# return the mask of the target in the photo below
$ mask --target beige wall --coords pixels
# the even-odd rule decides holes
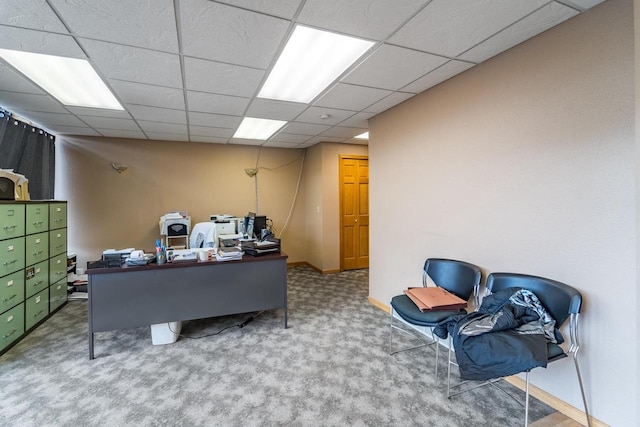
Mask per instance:
[[[188,210],[193,224],[209,220],[209,214],[245,215],[249,210],[273,219],[276,236],[281,233],[294,197],[304,150],[265,148],[260,151],[258,167],[276,170],[260,169],[257,175],[258,198],[256,203],[256,181],[245,174],[244,169],[256,167],[259,147],[86,137],[60,137],[56,142],[56,198],[69,201],[69,250],[77,253],[81,266],[89,260],[99,259],[103,249],[133,247],[152,250],[159,235],[158,222],[160,216],[173,210]],[[289,256],[289,262],[305,261],[305,248],[304,185],[300,185],[299,194],[283,239],[283,249]],[[112,162],[126,163],[130,168],[120,175],[110,167]]]
[[[636,246],[637,161],[634,134],[634,50],[632,0],[610,0],[370,120],[371,245],[370,296],[385,304],[406,286],[418,284],[425,257],[449,257],[476,263],[486,272],[507,271],[545,276],[574,285],[583,292],[584,304],[581,320],[582,366],[588,401],[595,417],[614,426],[640,426],[636,408],[638,400],[638,357],[626,347],[630,341],[635,349],[638,337]],[[568,358],[532,373],[532,383],[578,408],[582,407],[576,375]],[[402,251],[389,251],[388,228],[399,221],[403,224]]]
[[[368,146],[330,143],[322,143],[308,149],[307,158],[305,162],[306,205],[307,251],[307,261],[316,268],[324,272],[334,272],[340,270],[340,232],[339,201],[339,156],[352,155],[366,156],[368,152]]]

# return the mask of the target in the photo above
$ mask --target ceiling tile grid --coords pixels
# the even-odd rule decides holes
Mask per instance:
[[[124,111],[65,106],[0,59],[0,106],[58,135],[91,135],[115,138],[153,139],[182,142],[258,145],[282,148],[305,148],[321,142],[368,144],[353,137],[368,130],[368,119],[481,63],[603,2],[599,0],[401,0],[149,0],[133,2],[129,0],[0,0],[0,48],[84,59],[88,60],[122,104]],[[258,92],[297,24],[373,41],[373,47],[308,104],[257,98]],[[232,138],[244,116],[287,121],[286,125],[266,141]]]

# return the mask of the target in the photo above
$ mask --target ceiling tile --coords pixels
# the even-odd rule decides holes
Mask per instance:
[[[567,3],[574,4],[579,6],[585,9],[587,9],[597,5],[605,1],[606,0],[571,0],[566,2]]]
[[[245,98],[241,97],[215,94],[200,92],[187,91],[187,100],[190,111],[225,114],[230,115],[243,115],[246,108],[250,101],[250,98]]]
[[[368,128],[368,120],[376,114],[374,113],[368,113],[360,112],[345,120],[339,123],[342,126],[353,127]]]
[[[296,118],[296,121],[308,123],[315,123],[325,125],[334,125],[339,123],[352,116],[356,113],[355,111],[343,110],[331,108],[311,106],[303,113]],[[325,118],[321,117],[328,116]]]
[[[545,4],[548,0],[434,0],[387,41],[390,43],[413,48],[436,54],[452,57],[456,56],[472,47]]]
[[[235,129],[215,127],[198,126],[190,125],[189,129],[191,137],[195,136],[208,137],[223,138],[227,139],[231,137],[235,133]]]
[[[53,97],[46,95],[26,94],[4,91],[0,91],[0,105],[10,110],[19,114],[26,114],[27,111],[32,111],[65,113],[67,112]]]
[[[45,0],[23,0],[19,1],[11,0],[4,0],[0,2],[0,24],[17,27],[27,28],[44,31],[48,31],[60,33],[69,33]]]
[[[319,106],[337,108],[341,108],[358,111],[363,110],[368,106],[378,101],[391,93],[391,91],[347,84],[340,83],[336,85],[318,100],[314,103]]]
[[[128,130],[139,131],[139,127],[134,121],[130,119],[126,119],[105,117],[83,116],[78,117],[89,125],[95,128],[107,129],[124,130]]]
[[[251,117],[290,121],[297,117],[307,108],[307,104],[303,104],[257,98],[253,100],[245,116]]]
[[[310,139],[310,135],[303,135],[284,133],[281,132],[273,136],[269,141],[274,142],[292,144],[296,144],[304,142],[309,139]]]
[[[186,124],[186,114],[184,110],[167,109],[163,108],[145,106],[129,105],[127,107],[132,116],[137,120],[155,121],[160,122],[180,124]]]
[[[342,82],[385,89],[396,90],[431,71],[446,62],[449,59],[413,50],[384,44],[344,78]]]
[[[555,2],[553,2],[540,9],[518,22],[475,47],[459,56],[460,59],[468,60],[478,63],[490,58],[564,21],[578,14],[576,10]]]
[[[160,132],[146,132],[149,138],[149,139],[156,140],[173,141],[188,142],[189,140],[187,134],[173,134],[162,131]]]
[[[226,5],[204,0],[190,0],[181,2],[180,10],[183,53],[186,55],[240,65],[266,69],[283,39],[289,26],[289,21]]]
[[[262,145],[266,142],[262,140],[244,139],[233,139],[233,138],[228,141],[229,144],[246,145],[251,145],[258,146]]]
[[[385,39],[400,25],[408,19],[428,1],[424,0],[405,0],[401,1],[391,0],[307,0],[298,18],[298,22],[316,27],[325,28],[339,32],[372,39]]]
[[[272,140],[266,142],[263,146],[267,147],[276,148],[296,148],[299,143],[294,143],[280,142]]]
[[[101,134],[106,137],[126,138],[141,139],[147,139],[144,133],[140,130],[123,130],[107,129],[95,128]]]
[[[0,25],[0,48],[44,54],[63,56],[74,58],[84,59],[87,57],[80,48],[75,40],[71,36],[32,30],[4,26]]]
[[[324,132],[319,136],[324,137],[332,137],[347,138],[351,138],[357,135],[359,135],[367,131],[367,128],[357,128],[336,126]]]
[[[283,130],[287,133],[312,136],[318,135],[332,126],[315,124],[295,122],[291,122],[287,124]]]
[[[221,0],[218,2],[237,6],[246,9],[248,9],[263,13],[288,19],[292,19],[302,0],[280,0],[276,1],[270,0]]]
[[[74,34],[83,37],[98,39],[118,43],[177,53],[178,49],[177,33],[172,0],[135,1],[125,0],[84,0],[80,1],[58,0],[49,0],[59,13],[63,14],[65,22]]]
[[[120,118],[131,119],[131,117],[127,111],[123,110],[118,110],[102,109],[83,107],[75,107],[67,106],[66,109],[72,113],[79,116],[109,117],[116,118]]]
[[[16,72],[11,68],[0,61],[0,91],[22,92],[25,93],[37,94],[41,95],[45,93],[37,86],[21,74]]]
[[[395,92],[378,102],[366,108],[366,112],[380,113],[414,96],[415,95],[411,93]]]
[[[193,112],[189,112],[189,125],[228,128],[236,129],[240,124],[243,118],[239,116],[234,116],[213,114]]]
[[[187,126],[184,124],[166,123],[150,121],[144,121],[140,120],[137,123],[147,135],[151,138],[150,132],[153,133],[159,133],[163,132],[182,135],[187,135]]]
[[[57,126],[53,126],[50,130],[56,135],[72,135],[93,136],[101,136],[97,131],[91,128],[87,127],[80,127],[64,126],[61,125]]]
[[[250,68],[186,57],[184,58],[187,89],[206,92],[245,97],[251,97],[255,93],[264,74],[263,71]]]
[[[25,118],[27,118],[34,123],[38,123],[49,128],[53,126],[59,126],[89,127],[83,122],[75,116],[71,114],[40,112],[28,112]]]
[[[461,73],[474,66],[474,64],[466,62],[454,60],[450,61],[439,68],[420,78],[401,89],[403,92],[419,93],[432,87],[460,73]]]
[[[342,142],[345,138],[332,137],[324,136],[316,136],[312,138],[303,143],[306,146],[315,145],[313,144],[324,142],[336,142],[334,143]]]
[[[117,80],[110,80],[109,84],[121,101],[127,104],[133,104],[160,107],[184,109],[185,105],[184,100],[184,93],[182,89],[171,88]]]
[[[179,56],[145,49],[86,39],[81,39],[80,42],[86,50],[92,62],[96,64],[106,78],[177,88],[182,88],[181,70]]]
[[[222,144],[226,144],[228,140],[228,138],[209,137],[207,136],[194,136],[193,133],[189,139],[193,142],[213,143]]]

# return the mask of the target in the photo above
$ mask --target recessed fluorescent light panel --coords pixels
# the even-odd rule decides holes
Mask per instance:
[[[65,105],[73,106],[119,110],[123,110],[123,108],[92,67],[86,60],[10,50],[0,49],[0,57],[6,61],[38,85]]]
[[[373,42],[297,25],[289,40],[257,97],[304,103],[309,103],[369,49],[373,46]]]
[[[364,139],[368,140],[369,138],[369,133],[368,131],[361,134],[354,137],[354,138],[359,139]]]
[[[238,128],[233,137],[234,138],[266,140],[286,124],[288,122],[284,121],[257,118],[245,117]]]

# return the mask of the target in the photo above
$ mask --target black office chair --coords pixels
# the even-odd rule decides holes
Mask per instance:
[[[392,298],[390,304],[390,355],[401,352],[435,344],[436,360],[435,375],[437,380],[439,352],[438,340],[433,336],[433,328],[439,323],[453,315],[464,314],[466,310],[444,311],[430,311],[422,312],[407,295],[403,294]],[[468,301],[473,293],[475,305],[478,301],[480,281],[482,275],[479,267],[466,262],[448,259],[429,258],[425,262],[423,270],[423,286],[427,287],[429,278],[438,286],[445,289],[466,301]],[[427,328],[430,333],[430,340],[414,347],[393,351],[393,330],[396,329],[406,333],[410,332],[393,324],[395,319],[408,326],[413,330],[427,337]]]
[[[522,288],[530,291],[535,295],[546,310],[556,322],[555,328],[559,329],[566,320],[570,317],[570,346],[566,352],[558,344],[547,342],[547,364],[571,355],[574,362],[580,388],[588,425],[591,426],[591,421],[588,410],[585,393],[578,363],[577,355],[580,348],[578,336],[578,320],[582,302],[582,298],[580,292],[569,285],[550,279],[535,276],[512,273],[493,273],[488,276],[486,285],[487,295],[511,288]],[[526,377],[525,398],[525,426],[528,426],[529,398],[529,377],[530,369],[525,372]],[[450,384],[451,366],[457,364],[452,361],[450,355],[448,374],[448,397],[470,390],[471,388],[454,393],[450,392]],[[494,384],[496,380],[490,380],[480,385]]]

